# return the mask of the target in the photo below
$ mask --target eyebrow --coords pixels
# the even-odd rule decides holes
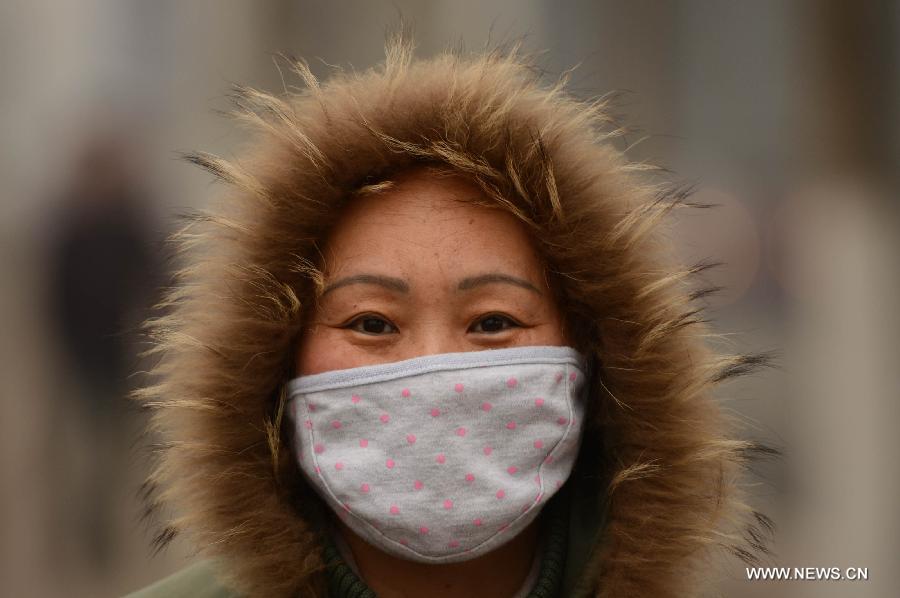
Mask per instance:
[[[362,273],[342,278],[328,285],[322,292],[322,296],[341,287],[353,284],[372,284],[381,286],[396,292],[409,293],[410,287],[406,281],[399,278],[375,274]],[[459,281],[456,292],[470,290],[487,284],[498,283],[511,284],[534,292],[540,295],[544,295],[540,290],[527,280],[504,273],[494,272],[465,278]]]
[[[322,292],[322,296],[338,288],[354,284],[373,284],[382,286],[393,291],[405,293],[409,293],[409,285],[403,280],[398,278],[374,274],[358,274],[342,278],[328,285]]]
[[[462,279],[457,286],[457,291],[469,290],[482,285],[493,283],[504,283],[511,284],[532,291],[542,296],[542,292],[530,282],[524,279],[503,273],[488,273]]]

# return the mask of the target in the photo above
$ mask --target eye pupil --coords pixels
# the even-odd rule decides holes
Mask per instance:
[[[376,318],[367,318],[363,320],[363,327],[366,332],[373,333],[380,333],[384,332],[385,324],[384,320]],[[369,325],[373,323],[375,325]]]
[[[491,316],[482,320],[482,328],[486,331],[490,332],[502,330],[503,326],[503,319],[496,316]],[[493,326],[491,325],[492,321],[495,325]]]

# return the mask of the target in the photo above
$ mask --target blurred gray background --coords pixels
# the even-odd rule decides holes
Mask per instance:
[[[284,86],[271,54],[281,51],[307,58],[317,75],[327,76],[329,64],[365,69],[381,61],[385,30],[402,13],[415,28],[419,57],[460,41],[475,51],[487,41],[526,35],[526,49],[539,51],[550,80],[572,66],[571,91],[582,97],[620,91],[616,112],[633,130],[619,145],[632,158],[670,167],[677,179],[697,182],[697,200],[721,203],[721,208],[679,218],[672,231],[686,259],[719,258],[728,264],[707,274],[708,281],[728,288],[709,302],[713,327],[734,351],[780,350],[784,369],[760,372],[721,389],[722,401],[748,424],[747,435],[780,446],[788,456],[781,462],[760,464],[747,490],[780,527],[770,565],[869,568],[869,582],[749,582],[738,564],[724,572],[721,590],[725,596],[895,596],[900,582],[896,559],[900,551],[900,434],[900,358],[898,158],[900,147],[900,2],[769,1],[739,2],[458,1],[234,1],[4,0],[0,5],[0,269],[0,594],[7,596],[120,596],[190,563],[189,547],[179,543],[153,557],[135,496],[146,470],[134,446],[144,417],[123,404],[122,393],[136,381],[127,374],[141,368],[136,339],[125,331],[143,318],[171,270],[160,244],[181,210],[203,205],[221,189],[206,174],[176,159],[179,151],[202,150],[233,157],[244,134],[217,114],[233,81],[276,91]]]

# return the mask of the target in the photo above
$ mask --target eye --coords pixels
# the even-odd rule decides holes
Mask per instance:
[[[356,318],[349,323],[344,327],[361,333],[375,335],[380,335],[392,332],[396,332],[396,328],[386,320],[379,316],[369,314]]]
[[[475,322],[475,328],[481,325],[482,330],[471,330],[475,332],[492,333],[501,332],[509,328],[521,326],[516,321],[509,317],[499,314],[491,314]],[[506,326],[503,324],[509,324]]]

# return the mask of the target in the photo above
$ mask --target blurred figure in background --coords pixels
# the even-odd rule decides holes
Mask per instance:
[[[87,563],[105,571],[110,565],[115,548],[113,539],[114,487],[126,478],[131,408],[124,399],[133,352],[130,330],[159,283],[159,266],[153,252],[154,241],[148,225],[139,178],[130,166],[128,148],[120,131],[100,132],[87,141],[75,165],[74,174],[60,201],[59,227],[50,241],[48,299],[49,319],[58,333],[61,354],[66,357],[73,378],[80,387],[59,392],[55,400],[71,404],[54,408],[54,413],[74,413],[75,420],[58,416],[50,425],[51,444],[60,436],[75,433],[83,436],[82,445],[88,448],[83,468],[61,467],[64,480],[53,479],[57,507],[55,511],[61,524],[78,527],[61,533],[82,546]]]

